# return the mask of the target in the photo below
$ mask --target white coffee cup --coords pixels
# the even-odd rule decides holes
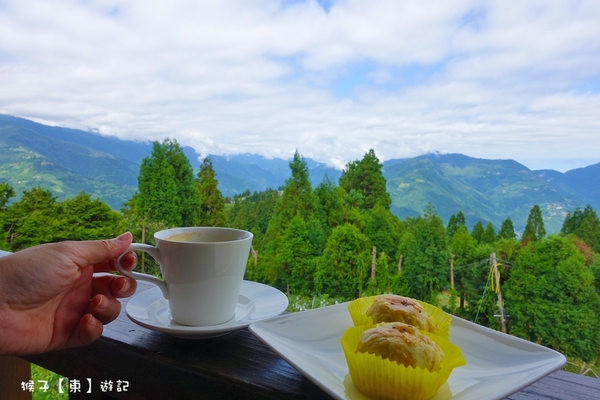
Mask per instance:
[[[116,264],[120,273],[131,278],[149,282],[158,286],[169,303],[172,319],[179,324],[194,326],[211,326],[225,323],[234,317],[253,237],[252,233],[236,229],[216,227],[186,227],[159,231],[154,234],[156,247],[145,244],[133,243],[124,253],[138,250],[148,252],[159,264],[164,281],[151,275],[125,270],[121,265],[121,256]]]

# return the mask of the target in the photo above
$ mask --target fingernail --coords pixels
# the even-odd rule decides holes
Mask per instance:
[[[122,288],[119,290],[122,292],[126,292],[130,289],[130,285],[131,286],[129,282],[126,278],[122,278],[123,282],[122,284]]]
[[[95,296],[93,300],[92,300],[94,304],[93,305],[94,308],[99,309],[103,303],[103,296],[101,295],[97,295],[99,296]]]
[[[129,240],[129,236],[132,234],[129,232],[125,232],[117,237],[116,240],[121,241],[125,241]]]

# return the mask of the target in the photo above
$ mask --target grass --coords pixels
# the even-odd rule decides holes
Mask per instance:
[[[45,369],[35,364],[31,364],[31,379],[34,383],[34,390],[32,394],[32,400],[68,400],[68,383],[67,379],[51,371]],[[58,386],[61,378],[63,379],[62,384],[62,394],[59,390]]]

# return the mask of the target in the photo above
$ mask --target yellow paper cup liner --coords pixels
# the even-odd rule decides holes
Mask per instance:
[[[371,317],[366,315],[367,310],[378,296],[371,296],[357,299],[349,303],[348,310],[355,326],[366,325],[375,325]],[[432,305],[418,300],[414,300],[422,305],[425,310],[432,319],[437,327],[433,333],[445,339],[449,339],[450,332],[451,318],[448,314],[441,309]]]
[[[440,337],[423,331],[419,331],[434,340],[443,351],[444,355],[441,369],[435,373],[423,368],[407,367],[376,355],[367,353],[355,353],[361,333],[372,326],[356,326],[347,329],[341,339],[341,343],[347,362],[354,386],[366,396],[379,400],[424,400],[432,398],[447,380],[453,369],[466,364],[465,360],[459,347]]]

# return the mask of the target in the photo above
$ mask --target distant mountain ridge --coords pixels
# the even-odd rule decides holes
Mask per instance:
[[[489,220],[498,229],[503,220],[510,216],[517,230],[522,230],[531,207],[537,204],[541,206],[548,232],[558,232],[567,212],[589,204],[600,212],[600,163],[562,173],[554,170],[533,171],[513,160],[490,160],[473,158],[460,154],[442,154],[432,153],[413,158],[388,160],[383,163],[383,172],[392,201],[391,211],[402,218],[421,214],[430,202],[444,221],[462,209],[470,226],[480,220],[486,224]],[[0,114],[0,181],[8,181],[20,196],[23,190],[29,190],[38,185],[50,190],[60,199],[73,196],[83,190],[103,200],[114,209],[120,209],[136,190],[140,162],[152,152],[152,142],[126,141],[92,132],[43,125],[21,118]],[[271,159],[251,154],[239,154],[228,156],[210,155],[222,194],[230,197],[247,190],[251,192],[280,188],[290,175],[289,160]],[[342,172],[317,161],[307,158],[311,182],[315,188],[326,176],[337,183]],[[201,162],[199,154],[192,147],[182,147],[192,166],[197,171]]]

